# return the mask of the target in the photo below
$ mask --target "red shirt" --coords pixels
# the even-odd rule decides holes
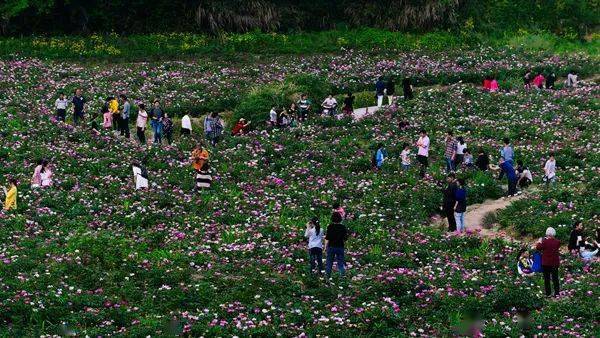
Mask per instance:
[[[491,80],[487,79],[484,79],[483,84],[483,88],[486,90],[490,90],[491,88]]]
[[[560,265],[559,254],[559,248],[561,244],[560,241],[554,238],[544,238],[541,243],[538,243],[536,247],[537,249],[542,251],[542,266],[558,267]]]
[[[233,136],[237,135],[242,134],[245,132],[244,124],[240,122],[237,122],[235,126],[232,129],[232,134]]]

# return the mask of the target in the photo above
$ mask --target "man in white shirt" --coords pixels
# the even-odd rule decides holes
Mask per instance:
[[[191,118],[190,117],[187,113],[186,115],[184,115],[181,121],[181,134],[184,135],[190,135],[192,130]]]
[[[335,110],[337,106],[337,101],[331,94],[323,101],[322,106],[322,108],[327,111],[328,114],[332,116],[335,114]]]
[[[57,115],[57,120],[64,122],[66,117],[66,109],[69,101],[66,99],[65,94],[61,92],[55,102],[56,113]]]
[[[428,158],[430,141],[426,131],[423,128],[420,132],[420,137],[416,144],[418,148],[417,159],[421,166],[420,175],[423,179],[425,176],[425,172],[428,165]]]

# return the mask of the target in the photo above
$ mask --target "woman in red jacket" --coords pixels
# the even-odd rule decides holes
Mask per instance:
[[[542,270],[543,272],[546,296],[550,296],[551,294],[550,278],[552,278],[552,283],[554,287],[554,295],[559,296],[559,285],[558,270],[560,263],[559,255],[560,241],[555,238],[556,232],[554,228],[548,227],[546,231],[546,237],[540,239],[536,246],[536,249],[542,251]]]

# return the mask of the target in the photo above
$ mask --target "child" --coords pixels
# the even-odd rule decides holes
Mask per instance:
[[[196,186],[197,190],[203,190],[208,189],[211,187],[212,177],[210,173],[209,172],[209,166],[207,162],[204,162],[200,170],[198,172],[197,170],[196,179]]]
[[[555,159],[554,154],[552,151],[549,158],[546,162],[544,167],[544,171],[545,175],[543,181],[547,184],[553,184],[556,180],[556,163]]]
[[[112,114],[109,109],[108,106],[108,98],[105,104],[102,109],[103,121],[103,128],[108,129],[110,129],[112,125]]]
[[[408,171],[410,166],[410,146],[408,143],[404,143],[403,146],[403,150],[401,153],[401,158],[402,168],[404,171]]]
[[[532,175],[530,171],[527,167],[525,167],[522,160],[518,160],[517,163],[517,168],[518,178],[517,185],[522,189],[528,187],[532,182]]]
[[[465,147],[464,152],[463,164],[469,169],[473,168],[473,156],[468,148],[466,148]]]
[[[341,207],[340,203],[336,201],[336,202],[333,203],[332,208],[332,213],[336,213],[335,212],[339,213],[342,217],[342,219],[345,219],[346,213],[345,214],[345,209],[342,207]]]
[[[376,165],[377,169],[381,169],[382,166],[384,162],[387,157],[387,153],[385,149],[383,144],[379,144],[378,149],[375,156]]]
[[[66,109],[68,104],[68,100],[66,99],[65,94],[61,92],[58,99],[56,99],[55,104],[56,112],[57,116],[57,120],[64,122],[66,117]]]
[[[9,185],[8,189],[4,187],[2,188],[6,197],[5,196],[5,201],[4,205],[3,210],[7,211],[13,209],[17,209],[17,183],[16,179],[12,178],[10,179],[9,180]]]
[[[320,274],[323,269],[322,259],[323,245],[323,232],[320,226],[318,217],[313,217],[310,222],[308,222],[306,227],[305,236],[308,240],[308,244],[310,264],[310,273],[312,273],[316,266]]]

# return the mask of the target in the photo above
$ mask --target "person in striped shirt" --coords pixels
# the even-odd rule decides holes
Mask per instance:
[[[211,187],[212,177],[210,173],[209,172],[209,167],[208,163],[204,162],[202,167],[196,174],[196,189],[199,190],[203,190],[208,189]]]

